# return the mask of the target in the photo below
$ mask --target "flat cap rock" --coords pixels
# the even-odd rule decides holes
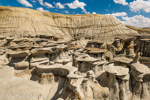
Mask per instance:
[[[75,74],[73,73],[79,69],[76,68],[71,66],[59,64],[55,64],[53,65],[37,65],[36,69],[40,70],[44,70],[44,69],[48,71],[49,70],[54,70],[55,69],[59,71],[64,70],[65,72],[69,72],[68,73],[67,77],[72,79],[76,79],[81,78],[83,77]]]
[[[29,50],[25,50],[27,51],[11,51],[8,53],[7,54],[11,57],[25,57],[29,55],[30,54]]]
[[[48,53],[52,53],[53,52],[51,48],[34,48],[36,49],[32,49],[31,52],[32,55],[41,54]]]
[[[132,63],[131,66],[131,68],[142,74],[150,74],[150,68],[148,68],[148,66],[138,63]]]
[[[0,40],[3,39],[7,38],[4,36],[0,36]]]
[[[125,68],[121,66],[114,66],[114,64],[109,64],[109,65],[104,67],[105,71],[114,75],[120,76],[125,75],[127,75],[129,71],[129,69],[127,68]]]
[[[131,64],[129,63],[133,61],[133,59],[125,57],[115,57],[114,60],[118,62],[129,64]]]
[[[79,56],[79,57],[75,59],[78,61],[91,62],[96,62],[101,60],[97,59],[96,59],[92,57],[88,56]]]
[[[10,42],[15,39],[12,37],[6,37],[7,42]]]

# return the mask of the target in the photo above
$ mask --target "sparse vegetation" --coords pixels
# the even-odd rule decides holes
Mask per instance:
[[[141,34],[144,33],[150,34],[150,28],[139,28],[128,25],[125,26],[136,31],[139,31],[137,32]]]

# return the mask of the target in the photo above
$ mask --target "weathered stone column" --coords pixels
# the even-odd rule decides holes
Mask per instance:
[[[112,74],[109,74],[109,83],[108,87],[110,92],[110,96],[109,99],[112,100],[119,100],[119,85],[117,79],[116,81],[116,76]]]
[[[142,100],[140,99],[144,100],[148,100],[150,99],[149,97],[149,93],[148,89],[147,84],[146,85],[147,79],[146,80],[145,75],[150,75],[150,69],[146,66],[142,64],[138,63],[132,63],[131,66],[130,74],[132,75],[132,81],[133,91],[133,95],[132,100]],[[149,78],[148,79],[149,81]]]
[[[133,95],[132,100],[142,100],[140,99],[142,87],[141,82],[137,81],[136,81],[134,86],[133,87]]]
[[[126,94],[125,87],[126,89],[125,84],[125,82],[123,80],[119,80],[122,82],[119,83],[119,87],[120,91],[119,94],[120,100],[128,100],[126,98]]]
[[[108,86],[110,93],[110,100],[127,100],[126,91],[126,86],[125,82],[129,80],[129,69],[127,68],[125,68],[121,66],[114,66],[113,64],[109,64],[111,65],[105,66],[105,71],[106,71],[108,75],[107,75],[109,79],[108,80],[109,84],[108,82]]]

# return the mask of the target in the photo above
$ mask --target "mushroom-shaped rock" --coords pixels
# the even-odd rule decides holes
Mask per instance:
[[[124,80],[129,80],[129,77],[127,76],[129,73],[129,69],[128,68],[124,68],[121,66],[114,66],[114,64],[109,64],[109,65],[104,67],[106,71],[107,72],[111,74],[115,75]]]
[[[96,59],[92,57],[86,55],[84,56],[80,56],[75,60],[79,61],[90,62],[96,62],[101,60],[97,59]]]
[[[29,50],[25,50],[27,51],[21,51],[15,52],[17,51],[13,52],[15,51],[7,53],[8,61],[9,59],[9,64],[10,64],[14,65],[15,69],[24,69],[29,68],[29,64],[28,60],[29,62],[29,57],[30,53]]]
[[[143,81],[143,77],[146,75],[150,75],[150,68],[148,68],[148,66],[138,63],[131,63],[131,74],[135,77],[136,81],[144,82]]]
[[[132,77],[132,84],[134,85],[133,88],[133,100],[139,100],[139,98],[141,98],[144,100],[149,100],[150,96],[149,98],[148,86],[147,82],[149,81],[150,71],[150,69],[146,66],[142,64],[138,63],[131,63],[131,69],[130,73]],[[142,97],[141,96],[142,94]]]
[[[0,40],[6,39],[6,37],[4,36],[0,36]]]
[[[138,63],[132,63],[131,66],[131,68],[139,72],[140,73],[146,74],[150,73],[150,68],[149,70],[148,66]]]
[[[121,100],[128,100],[127,99],[128,95],[127,97],[126,92],[130,91],[129,90],[126,86],[127,83],[128,85],[129,81],[129,69],[127,68],[125,68],[121,66],[114,66],[113,64],[109,64],[111,65],[105,66],[105,69],[107,73],[106,74],[108,79],[107,83],[108,81],[108,86],[110,93],[110,98],[111,98],[115,100],[120,100],[119,98],[121,98]]]
[[[115,56],[114,61],[127,64],[131,64],[129,63],[133,61],[133,59],[125,57],[116,57]]]
[[[25,50],[27,51],[14,51],[7,53],[9,56],[10,57],[16,57],[14,58],[21,57],[25,57],[29,55],[30,54],[29,50]]]
[[[83,77],[75,74],[73,73],[79,69],[76,68],[71,66],[59,64],[55,64],[53,65],[37,65],[36,70],[36,71],[41,73],[42,72],[46,71],[46,72],[55,70],[57,72],[55,74],[63,76],[67,76],[69,79],[77,79]]]
[[[10,37],[6,37],[7,42],[10,42],[14,40],[14,38]]]
[[[32,49],[31,52],[32,55],[35,55],[47,53],[50,53],[54,52],[50,49],[52,48],[35,48],[37,49]]]

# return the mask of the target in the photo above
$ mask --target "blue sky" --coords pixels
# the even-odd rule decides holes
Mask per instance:
[[[0,5],[4,6],[23,7],[29,8],[41,11],[51,12],[67,14],[97,14],[110,15],[117,18],[118,20],[127,25],[131,25],[137,27],[150,27],[150,0],[0,0]]]

